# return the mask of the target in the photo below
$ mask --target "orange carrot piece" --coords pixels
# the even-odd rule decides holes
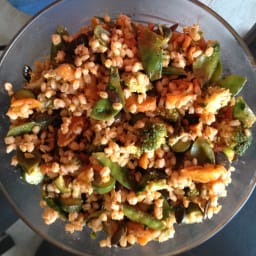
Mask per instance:
[[[75,78],[75,73],[74,68],[69,64],[65,63],[60,65],[55,69],[55,73],[63,79],[67,81],[73,81]]]
[[[142,112],[151,111],[155,111],[156,109],[156,97],[150,96],[146,96],[146,97],[143,101],[139,103],[138,100],[138,96],[133,94],[126,100],[126,105],[128,109],[133,105],[136,105],[136,112]]]
[[[149,163],[148,154],[147,152],[144,152],[139,160],[138,164],[141,168],[146,169],[147,169]]]

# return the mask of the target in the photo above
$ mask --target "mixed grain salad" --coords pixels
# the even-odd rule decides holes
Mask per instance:
[[[174,237],[175,225],[198,223],[211,218],[221,210],[219,198],[227,196],[227,186],[231,183],[232,163],[247,150],[252,140],[250,129],[255,121],[255,115],[242,97],[237,95],[246,83],[246,77],[235,74],[222,75],[222,66],[219,42],[205,39],[199,25],[186,26],[179,30],[179,25],[149,24],[139,24],[131,21],[129,17],[122,15],[113,20],[107,15],[102,18],[92,17],[90,26],[84,26],[74,34],[69,34],[65,27],[59,25],[51,38],[51,52],[49,58],[37,62],[32,70],[29,66],[25,66],[23,71],[25,80],[24,87],[15,91],[11,83],[6,83],[5,87],[11,98],[10,104],[7,114],[10,120],[10,128],[6,137],[7,153],[14,151],[15,155],[12,159],[12,165],[21,167],[21,176],[28,183],[41,185],[42,200],[40,204],[44,209],[42,216],[46,224],[52,224],[58,219],[65,221],[65,230],[72,233],[89,227],[94,238],[98,231],[105,231],[107,237],[99,242],[101,247],[119,246],[124,247],[135,244],[144,245],[153,240],[162,242]]]

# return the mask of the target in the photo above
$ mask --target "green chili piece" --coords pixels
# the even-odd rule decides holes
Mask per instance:
[[[28,159],[25,154],[25,153],[18,149],[17,150],[17,159],[18,163],[26,173],[32,173],[38,169],[41,161],[41,154],[37,151],[33,151],[35,152],[30,153],[30,157]]]
[[[163,43],[163,37],[157,34],[149,29],[145,27],[144,26],[143,30],[139,31],[138,40],[138,45],[140,57],[144,68],[151,81],[153,81],[161,78],[162,74],[163,51],[162,47]]]
[[[211,80],[212,77],[220,61],[220,46],[218,42],[216,42],[212,45],[209,46],[213,47],[213,51],[212,55],[208,56],[204,54],[200,55],[193,63],[193,71],[195,75],[195,76],[200,78],[203,84],[204,84]]]
[[[247,82],[247,78],[246,77],[235,74],[231,74],[233,75],[229,75],[223,78],[217,82],[218,85],[224,88],[229,89],[230,93],[231,91],[232,96],[236,96],[242,89],[246,83]]]
[[[169,204],[167,200],[164,196],[162,196],[163,202],[163,207],[162,205],[163,213],[163,219],[165,219],[169,217],[171,212],[175,211],[174,210],[174,207]]]
[[[169,67],[163,67],[162,72],[162,74],[167,75],[183,76],[187,76],[187,72],[184,69],[171,66],[167,66]]]
[[[218,62],[216,67],[211,77],[210,82],[213,82],[218,81],[221,76],[222,72],[222,63],[219,59],[219,62]]]
[[[54,182],[56,186],[61,193],[70,193],[71,191],[71,189],[70,188],[66,186],[64,178],[62,175],[59,175],[55,180]]]
[[[111,67],[110,72],[110,78],[109,82],[107,86],[107,90],[111,95],[111,92],[115,92],[117,96],[117,99],[111,99],[110,95],[109,94],[110,100],[113,100],[113,102],[118,101],[120,101],[123,106],[124,106],[125,102],[122,88],[121,87],[120,78],[119,74],[118,69],[117,67]]]
[[[37,123],[33,121],[30,122],[18,125],[14,127],[10,128],[9,132],[8,130],[7,136],[14,136],[21,135],[25,133],[28,133],[32,132],[33,129],[36,125],[37,127]]]
[[[112,106],[112,102],[108,99],[99,99],[94,106],[90,115],[91,118],[98,120],[110,120],[117,114],[118,114],[120,110],[115,110]]]
[[[21,135],[27,133],[31,133],[34,127],[38,126],[41,129],[43,129],[54,120],[55,117],[54,116],[50,116],[46,114],[40,114],[36,116],[35,115],[34,119],[29,122],[21,124],[15,126],[10,128],[7,134],[7,136],[14,136]]]
[[[157,230],[162,229],[164,228],[164,224],[159,220],[147,213],[137,209],[131,206],[125,204],[124,206],[123,204],[123,212],[126,217],[131,220],[147,226],[148,227]]]
[[[125,168],[120,167],[117,163],[113,162],[102,152],[98,152],[92,154],[102,165],[108,167],[110,170],[111,174],[115,180],[116,179],[121,185],[123,185],[125,188],[130,189],[134,186],[129,178],[129,174],[127,169]]]
[[[107,182],[103,183],[98,183],[94,181],[93,184],[93,188],[96,193],[103,194],[107,193],[113,189],[115,185],[116,180],[112,177],[109,178],[111,179]]]
[[[233,110],[233,118],[236,119],[237,119],[242,123],[245,128],[249,128],[253,125],[256,120],[256,117],[252,110],[250,108],[245,101],[242,96],[240,96],[236,98],[236,101]]]
[[[82,199],[78,198],[59,198],[60,207],[61,207],[64,212],[68,212],[68,213],[77,211],[81,210],[82,206]]]

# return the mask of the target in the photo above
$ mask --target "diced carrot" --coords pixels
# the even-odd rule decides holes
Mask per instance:
[[[147,169],[149,163],[148,154],[147,152],[144,152],[139,160],[138,164],[141,168],[146,169]]]
[[[41,106],[41,102],[33,98],[23,98],[21,99],[13,100],[11,104],[11,108],[16,108],[21,107],[25,105],[29,106],[29,109],[40,108]]]
[[[69,64],[65,63],[60,65],[55,69],[55,73],[63,79],[67,81],[73,81],[75,78],[75,72],[74,68]]]
[[[151,229],[152,228],[144,228],[144,226],[140,224],[135,222],[130,221],[128,222],[127,223],[127,230],[128,234],[132,234],[136,236],[138,244],[142,245],[142,246],[146,245],[149,241],[153,240],[159,235],[159,231]]]
[[[195,182],[206,183],[214,181],[218,179],[227,172],[227,171],[224,166],[220,165],[208,164],[203,165],[205,166],[190,166],[185,168],[180,171],[181,176],[190,178],[192,180]]]
[[[175,94],[169,93],[166,94],[166,104],[165,104],[167,109],[180,108],[183,106],[187,105],[188,103],[193,101],[196,97],[196,95],[182,91],[180,92]]]
[[[156,97],[150,96],[146,96],[146,97],[142,102],[138,102],[138,96],[134,94],[133,94],[127,99],[126,100],[126,105],[128,109],[133,105],[137,106],[136,107],[136,112],[142,112],[151,111],[155,111],[156,109]]]

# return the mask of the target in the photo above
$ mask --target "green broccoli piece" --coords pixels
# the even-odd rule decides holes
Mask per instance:
[[[235,131],[232,135],[231,139],[232,141],[231,146],[232,148],[238,156],[240,156],[244,154],[247,149],[248,149],[252,142],[252,136],[251,134],[247,134],[241,129],[237,129],[239,130],[235,130]]]
[[[224,136],[221,133],[220,142],[222,141],[224,148],[223,146],[223,151],[231,161],[237,156],[242,156],[252,143],[252,136],[250,132],[251,131],[246,130],[241,126],[237,126],[239,127],[234,127],[231,129],[229,129],[229,134]]]
[[[154,123],[150,122],[146,124],[145,128],[142,132],[141,137],[141,149],[143,152],[147,151],[151,151],[156,149],[160,147],[161,145],[165,143],[165,139],[167,135],[167,130],[165,124],[161,123]]]

